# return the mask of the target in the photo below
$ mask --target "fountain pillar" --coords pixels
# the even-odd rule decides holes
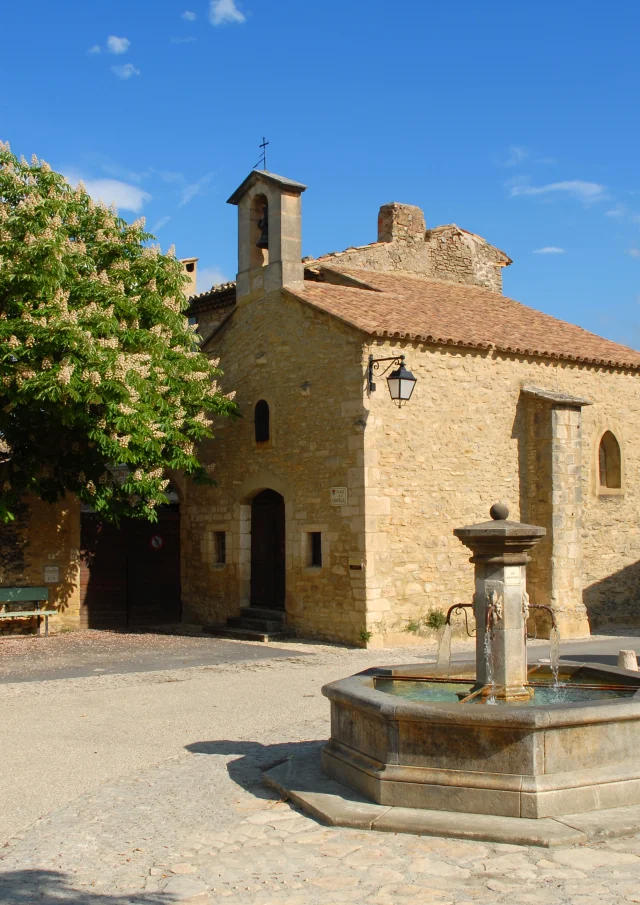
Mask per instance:
[[[526,566],[530,559],[528,552],[546,533],[546,528],[508,521],[509,510],[505,504],[495,504],[490,509],[491,521],[453,530],[455,536],[473,552],[470,560],[475,566],[474,610],[476,621],[476,673],[477,687],[490,686],[495,697],[506,700],[519,700],[528,698],[529,694],[525,686],[527,673],[526,650],[526,624],[528,613],[528,599],[526,591]]]

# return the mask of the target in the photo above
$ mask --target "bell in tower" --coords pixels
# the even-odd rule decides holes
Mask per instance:
[[[267,250],[269,246],[268,217],[268,203],[265,202],[261,219],[259,220],[257,225],[261,232],[259,239],[256,243],[256,247],[260,249]]]

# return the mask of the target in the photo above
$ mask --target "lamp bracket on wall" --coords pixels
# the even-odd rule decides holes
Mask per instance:
[[[380,376],[384,376],[391,367],[395,364],[400,366],[404,363],[405,359],[404,355],[393,357],[375,359],[373,355],[370,353],[368,364],[368,393],[369,395],[376,390],[376,384],[373,379],[374,375],[374,371],[379,371],[381,362],[390,362],[385,369],[381,372]]]

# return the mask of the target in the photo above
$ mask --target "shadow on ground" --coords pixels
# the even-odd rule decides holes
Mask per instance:
[[[612,666],[618,666],[618,659],[617,655],[599,654],[585,654],[581,655],[573,654],[563,654],[561,659],[568,661],[590,663],[599,663]]]
[[[277,797],[276,793],[262,784],[262,773],[295,757],[309,756],[316,752],[319,757],[321,747],[325,744],[325,740],[263,745],[257,742],[246,741],[218,740],[197,742],[185,747],[193,754],[206,755],[230,756],[237,755],[236,759],[229,761],[227,768],[230,778],[237,784],[258,798],[273,799]]]
[[[168,905],[172,897],[160,894],[130,893],[119,895],[104,894],[73,886],[74,878],[62,872],[33,869],[0,873],[0,902],[4,905],[64,905]]]

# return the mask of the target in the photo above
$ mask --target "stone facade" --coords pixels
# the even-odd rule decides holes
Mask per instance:
[[[224,362],[224,388],[242,387],[238,396],[241,418],[234,423],[219,424],[216,437],[201,452],[216,463],[217,488],[187,487],[187,503],[182,510],[183,597],[186,621],[220,623],[250,602],[250,557],[251,499],[261,490],[272,489],[284,496],[286,520],[286,606],[289,624],[302,635],[357,642],[365,626],[365,573],[349,568],[350,557],[365,558],[364,449],[362,382],[362,345],[358,336],[324,314],[314,312],[295,299],[277,292],[254,302],[240,302],[231,322],[214,339],[212,347]],[[269,403],[271,434],[268,443],[255,442],[253,415],[255,404],[262,399]],[[322,568],[308,564],[307,535],[312,532],[322,532]],[[227,564],[213,563],[211,545],[212,532],[226,532]],[[347,486],[348,504],[340,507],[330,505],[330,487]]]
[[[431,611],[471,601],[474,571],[452,528],[485,520],[492,502],[507,501],[513,518],[545,527],[548,533],[533,554],[529,572],[531,601],[552,606],[563,637],[584,635],[602,622],[640,622],[640,449],[633,439],[640,431],[640,405],[637,369],[505,352],[492,347],[474,348],[371,336],[342,319],[338,302],[330,313],[319,309],[315,295],[301,291],[299,261],[299,193],[287,200],[291,190],[253,176],[232,200],[240,206],[240,258],[243,265],[236,307],[205,346],[222,364],[225,390],[236,390],[243,419],[223,425],[203,452],[216,466],[217,488],[187,488],[183,514],[184,600],[188,619],[219,624],[251,602],[251,498],[261,490],[272,489],[283,495],[286,506],[286,608],[288,624],[301,635],[374,646],[415,643],[411,629]],[[384,205],[379,216],[379,243],[305,262],[309,278],[342,285],[347,299],[371,299],[348,271],[400,272],[499,291],[502,269],[510,260],[483,240],[452,225],[426,231],[420,209],[404,205]],[[368,355],[385,358],[403,355],[418,380],[411,402],[400,408],[390,399],[382,376],[374,393],[366,392]],[[262,268],[244,247],[255,238],[252,197],[269,195],[269,210],[285,211],[291,239],[272,245]],[[623,485],[616,489],[602,489],[598,476],[598,445],[605,430],[612,430],[622,449]],[[259,398],[269,403],[274,432],[268,445],[254,442],[252,413]],[[311,531],[322,533],[323,567],[308,565],[306,539]],[[210,537],[215,530],[227,533],[228,563],[213,563]],[[330,488],[347,488],[346,506],[331,506]],[[545,635],[550,626],[540,617],[532,628]]]
[[[553,605],[563,637],[587,635],[590,627],[613,621],[638,623],[640,614],[640,536],[636,527],[640,514],[640,450],[627,438],[640,429],[640,405],[637,374],[512,356],[383,343],[374,349],[376,356],[404,353],[418,382],[410,403],[399,411],[384,391],[372,397],[365,436],[368,496],[377,512],[367,517],[367,584],[377,597],[368,601],[368,628],[387,643],[400,643],[407,625],[427,611],[471,600],[473,569],[452,533],[452,527],[485,519],[491,504],[498,498],[510,504],[512,518],[547,527],[547,535],[533,552],[529,575],[531,602]],[[602,493],[597,481],[598,442],[607,427],[619,438],[627,468],[623,494]],[[593,404],[583,408],[554,404],[522,392],[531,385],[559,389],[574,397],[587,397]],[[628,418],[624,431],[617,417],[622,407]]]

